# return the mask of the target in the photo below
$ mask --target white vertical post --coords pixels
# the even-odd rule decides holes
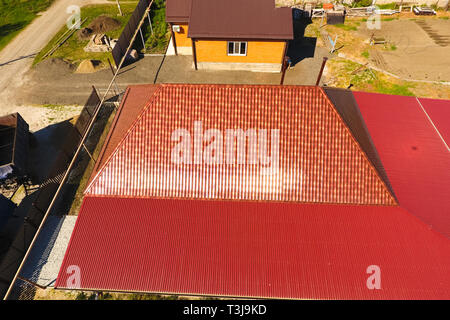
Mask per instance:
[[[153,34],[153,30],[150,16],[150,14],[149,12],[147,16],[148,18],[151,31],[152,35]]]
[[[142,31],[142,28],[139,29],[142,42],[144,50],[145,52],[146,48],[145,43]]]
[[[120,0],[116,0],[119,12],[119,15],[122,16],[123,15],[119,1]]]

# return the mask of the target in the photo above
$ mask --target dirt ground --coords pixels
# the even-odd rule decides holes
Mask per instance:
[[[37,18],[5,47],[0,53],[0,116],[15,112],[19,112],[29,125],[32,131],[36,131],[49,125],[57,123],[79,114],[81,108],[73,105],[80,104],[75,101],[67,101],[67,106],[57,109],[38,106],[47,102],[29,104],[17,102],[16,97],[21,96],[22,88],[26,88],[26,73],[29,69],[35,56],[57,32],[66,21],[69,15],[65,13],[68,5],[77,5],[81,6],[96,3],[109,3],[105,0],[74,0],[69,3],[64,0],[56,0],[48,10],[44,12]],[[45,93],[51,96],[51,91]]]
[[[340,60],[347,59],[362,65],[366,64],[395,75],[401,78],[384,79],[397,85],[410,86],[409,82],[405,84],[402,80],[450,81],[450,20],[436,17],[420,17],[403,14],[399,17],[381,17],[381,30],[369,30],[363,18],[350,18],[346,20],[345,28],[327,25],[322,27],[320,19],[316,19],[306,29],[305,39],[294,49],[290,48],[289,55],[299,55],[299,62],[286,73],[285,84],[314,85],[324,56],[330,56],[324,78],[325,84],[348,87],[349,69],[336,67]],[[110,69],[104,69],[91,74],[74,74],[74,67],[60,60],[47,59],[25,73],[21,78],[20,85],[2,106],[0,114],[16,111],[20,112],[31,126],[32,130],[72,117],[80,111],[93,85],[103,94],[112,77]],[[123,91],[128,85],[146,83],[176,83],[219,83],[242,84],[279,84],[281,73],[258,73],[242,71],[193,71],[191,56],[147,56],[135,63],[123,68],[117,79],[118,89]],[[417,82],[411,86],[415,87],[413,93],[424,97],[446,98],[450,96],[450,86]],[[330,55],[327,34],[333,38],[339,34],[336,54]],[[369,46],[368,40],[373,33],[377,37],[384,37],[388,43],[384,45]]]
[[[93,85],[102,93],[107,87],[112,77],[110,69],[104,69],[91,74],[75,74],[71,65],[58,59],[47,59],[34,67],[24,76],[24,85],[16,93],[14,100],[15,105],[29,105],[56,104],[63,105],[76,104],[83,105]],[[168,56],[164,58],[160,56],[147,56],[131,65],[124,67],[117,78],[118,89],[124,90],[128,85],[144,83],[154,83],[155,79],[157,83],[219,83],[242,84],[280,84],[281,73],[262,73],[242,71],[195,71],[192,66],[193,62],[192,56]],[[305,84],[310,85],[314,84],[321,65],[323,56],[327,54],[326,50],[320,47],[310,51],[312,56],[305,58],[292,69],[286,72],[285,84]]]
[[[450,82],[450,19],[445,20],[443,19],[425,17],[423,18],[412,18],[387,21],[381,21],[381,30],[368,30],[366,23],[362,23],[357,34],[369,39],[373,33],[375,37],[382,37],[386,39],[390,45],[395,46],[395,50],[378,50],[381,56],[380,61],[375,61],[378,65],[397,75],[406,79],[442,81]]]

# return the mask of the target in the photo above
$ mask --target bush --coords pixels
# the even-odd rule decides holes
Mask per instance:
[[[357,0],[353,3],[353,7],[366,7],[371,6],[372,2],[372,0]]]

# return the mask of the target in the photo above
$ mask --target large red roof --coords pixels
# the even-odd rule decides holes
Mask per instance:
[[[80,289],[228,296],[317,299],[450,299],[450,242],[441,234],[431,231],[425,224],[399,207],[302,204],[291,203],[117,198],[88,196],[84,200],[78,220],[56,283],[56,288],[66,288],[69,275],[73,272],[67,267],[75,265],[80,268]],[[381,268],[381,290],[369,290],[366,285],[369,275],[365,272],[371,264]]]
[[[81,268],[81,289],[253,297],[335,299],[450,299],[450,247],[449,234],[449,151],[445,140],[448,121],[441,119],[446,112],[444,101],[361,93],[344,92],[313,87],[199,85],[159,85],[148,87],[154,93],[143,109],[141,98],[146,96],[143,86],[134,94],[129,90],[113,125],[114,129],[104,147],[98,171],[89,186],[56,284],[58,288],[67,288],[67,267],[75,265]],[[222,131],[227,128],[280,128],[281,156],[279,176],[269,181],[260,176],[258,165],[243,164],[235,172],[223,165],[174,165],[169,160],[172,130],[182,127],[191,131],[194,120],[202,121],[204,128],[216,128]],[[366,268],[372,264],[381,267],[381,290],[368,290]],[[128,131],[123,130],[131,123],[133,111],[136,119]],[[396,203],[389,190],[393,190],[400,206]],[[296,172],[302,179],[294,179]]]
[[[279,86],[182,85],[161,85],[115,151],[105,163],[86,190],[87,195],[146,197],[167,197],[254,200],[270,200],[333,203],[373,204],[394,205],[395,200],[371,163],[323,91],[317,87]],[[213,128],[225,132],[230,128],[279,130],[280,157],[278,174],[269,175],[264,173],[260,164],[230,165],[226,163],[218,164],[174,164],[170,155],[177,142],[172,141],[172,132],[183,127],[193,133],[194,121],[201,121],[204,129]]]
[[[418,101],[437,132],[444,141],[448,149],[450,146],[450,100],[429,99],[420,98]]]
[[[436,129],[436,127],[444,128],[448,120],[445,116],[446,108],[450,108],[450,101],[420,99],[423,105],[435,120],[431,122],[415,97],[396,96],[358,92],[354,94],[392,186],[400,205],[435,229],[450,237],[450,153],[446,144]]]

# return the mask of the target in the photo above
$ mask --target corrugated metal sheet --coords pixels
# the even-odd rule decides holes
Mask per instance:
[[[425,111],[430,118],[433,124],[436,128],[448,147],[450,146],[450,100],[429,99],[421,98],[419,100]]]
[[[373,165],[376,169],[379,176],[381,177],[385,184],[389,189],[390,193],[395,195],[389,181],[376,149],[371,138],[355,99],[351,90],[339,88],[323,87],[322,89],[333,104],[343,120],[350,130],[358,143]]]
[[[395,205],[395,200],[325,94],[318,87],[278,86],[183,85],[161,85],[149,104],[87,189],[86,193],[91,195],[145,197],[166,197],[295,201],[329,203],[377,204]],[[214,128],[223,133],[228,129],[280,129],[280,160],[278,174],[267,175],[263,173],[261,164],[242,164],[238,165],[220,164],[176,164],[171,161],[171,150],[178,143],[171,140],[172,131],[185,127],[193,137],[194,121],[202,121],[203,130]]]
[[[294,39],[293,29],[292,8],[275,8],[274,0],[229,0],[225,1],[219,0],[198,1],[194,0],[191,7],[189,23],[188,37],[193,38],[209,38],[230,40],[231,39],[243,39],[241,40],[255,39],[270,40],[268,39],[286,40],[290,40]]]
[[[101,168],[123,138],[144,108],[148,103],[159,86],[157,85],[134,85],[128,87],[125,93],[118,110],[117,111],[107,137],[105,141],[102,149],[97,159],[93,172],[94,174]]]
[[[320,205],[268,202],[262,202],[148,199],[102,198],[88,197],[84,199],[81,211],[56,283],[57,288],[67,287],[67,268],[73,264],[80,268],[81,281],[79,289],[89,289],[254,297],[324,299],[450,299],[450,242],[439,233],[429,230],[427,226],[400,207],[385,206]],[[371,264],[381,268],[381,290],[369,290],[365,284],[369,275],[366,271]]]
[[[182,22],[188,22],[191,10],[191,6],[192,0],[166,0],[166,21],[169,22],[177,23]]]
[[[450,198],[449,194],[450,182],[450,153],[417,101],[415,97],[394,96],[359,92],[353,92],[391,183],[400,205],[435,229],[450,237]],[[437,114],[432,117],[438,122],[444,123],[447,119],[442,119]],[[430,108],[431,104],[426,102],[424,106]]]

